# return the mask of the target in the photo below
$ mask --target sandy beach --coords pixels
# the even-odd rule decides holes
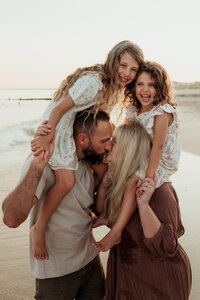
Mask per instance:
[[[181,121],[180,126],[180,132],[182,144],[182,152],[179,171],[173,176],[173,182],[179,197],[183,223],[186,231],[183,237],[180,238],[180,242],[187,253],[191,261],[193,277],[193,282],[190,300],[198,300],[200,297],[200,258],[199,252],[200,246],[199,232],[200,228],[199,221],[199,214],[200,208],[198,187],[200,162],[200,97],[187,95],[183,97],[177,97],[178,109]],[[0,300],[26,300],[33,299],[34,293],[34,279],[29,272],[29,237],[28,220],[18,228],[14,229],[7,228],[2,221],[2,213],[0,209],[0,255],[1,259],[0,288]],[[9,151],[1,151],[0,162],[1,167],[0,172],[1,179],[0,184],[0,205],[6,196],[15,186],[19,177],[20,171],[24,161],[29,152],[29,143],[19,145],[10,147]],[[105,233],[107,229],[102,227],[95,230],[96,239],[99,240]],[[105,269],[106,267],[106,261],[108,253],[102,253],[101,256]]]

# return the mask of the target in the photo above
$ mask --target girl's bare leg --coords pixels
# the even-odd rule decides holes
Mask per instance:
[[[93,243],[92,246],[96,248],[98,251],[102,251],[104,252],[110,249],[117,244],[119,244],[121,241],[122,232],[127,224],[136,208],[137,204],[135,195],[136,193],[136,183],[134,182],[128,182],[126,186],[126,187],[122,204],[119,215],[116,221],[110,231],[103,239],[98,242]]]
[[[63,198],[73,187],[75,183],[75,174],[73,170],[57,170],[53,172],[55,172],[56,178],[56,183],[47,193],[40,210],[38,218],[35,224],[31,228],[31,233],[30,231],[31,239],[31,243],[33,255],[36,259],[43,260],[48,259],[49,257],[46,247],[45,242],[45,230],[49,219],[52,215],[61,202]]]

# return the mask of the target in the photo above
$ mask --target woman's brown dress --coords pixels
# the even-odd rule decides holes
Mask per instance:
[[[184,300],[188,299],[191,287],[191,271],[189,259],[184,251],[178,242],[178,238],[184,233],[184,228],[181,221],[180,211],[176,192],[170,183],[165,183],[157,189],[156,189],[150,201],[150,205],[161,222],[161,226],[156,235],[152,238],[145,238],[142,229],[138,209],[135,212],[123,233],[122,242],[111,249],[109,256],[107,268],[106,291],[105,300]]]

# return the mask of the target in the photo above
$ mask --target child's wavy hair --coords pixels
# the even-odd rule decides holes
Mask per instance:
[[[99,74],[102,79],[103,87],[101,95],[97,101],[96,105],[94,107],[95,111],[99,110],[103,110],[108,111],[108,108],[112,108],[116,103],[120,102],[118,98],[119,91],[121,91],[121,87],[118,80],[118,69],[121,56],[125,53],[129,53],[137,62],[140,65],[144,58],[143,52],[138,45],[135,44],[130,41],[126,40],[127,41],[122,41],[114,46],[108,54],[107,58],[104,64],[97,64],[89,67],[79,68],[73,73],[71,74],[62,81],[59,87],[54,94],[53,100],[58,101],[62,97],[67,96],[69,90],[74,84],[78,78],[87,74]],[[127,95],[133,88],[133,83],[126,86],[123,99],[121,101],[121,108],[125,105],[127,101]]]
[[[135,94],[135,85],[136,87],[138,77],[144,72],[150,74],[151,78],[155,80],[155,84],[156,92],[155,98],[154,105],[163,104],[169,103],[172,107],[176,108],[177,104],[174,101],[174,94],[172,90],[172,85],[169,77],[165,69],[159,64],[155,62],[147,61],[145,61],[141,63],[135,79],[134,82],[134,87],[131,93],[127,94],[130,98],[130,102],[139,109],[140,109],[141,105]]]

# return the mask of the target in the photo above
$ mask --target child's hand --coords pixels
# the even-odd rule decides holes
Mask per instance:
[[[136,194],[138,205],[144,204],[148,204],[153,193],[155,189],[156,181],[156,177],[155,174],[153,179],[149,178],[145,178],[141,183],[140,181],[139,187],[137,189]]]
[[[36,157],[35,157],[33,161],[39,166],[45,166],[52,155],[54,150],[54,138],[50,143],[48,151],[46,153],[43,151]]]
[[[34,155],[34,156],[38,156],[42,151],[47,152],[48,152],[49,145],[52,140],[53,136],[51,135],[47,135],[49,136],[38,136],[34,138],[31,142],[31,149]],[[45,154],[45,156],[48,156],[48,154]]]
[[[54,132],[51,130],[51,126],[46,123],[49,121],[44,121],[41,126],[39,126],[34,136],[34,138],[31,142],[31,150],[34,154],[34,156],[38,156],[41,152],[45,152],[44,153],[43,155],[46,160],[49,156],[49,146],[54,136]]]
[[[51,125],[48,124],[48,120],[45,120],[37,129],[35,133],[34,134],[34,138],[37,136],[45,136],[49,134],[50,132],[51,134]]]

